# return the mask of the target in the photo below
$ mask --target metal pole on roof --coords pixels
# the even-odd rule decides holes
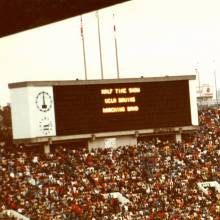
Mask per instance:
[[[199,91],[199,96],[201,96],[201,89],[200,78],[200,74],[197,68],[196,67],[195,72],[196,72],[198,77]]]
[[[100,28],[99,18],[99,14],[97,10],[96,12],[96,15],[98,28],[98,32],[99,44],[100,60],[101,75],[101,79],[104,79],[103,68],[102,56],[101,43]]]
[[[117,78],[119,79],[120,78],[119,69],[118,54],[117,40],[116,36],[116,32],[115,17],[113,12],[113,17],[114,27],[113,25],[114,34],[115,48],[116,61],[117,69]]]
[[[216,71],[214,68],[214,73],[215,85],[216,99],[217,109],[218,107],[218,97],[217,84],[216,75]]]
[[[85,80],[87,80],[87,71],[86,62],[85,47],[84,36],[83,27],[82,14],[80,17],[80,26],[81,24],[80,29],[81,35],[83,48],[83,52],[84,64]]]
[[[198,77],[199,91],[199,102],[198,103],[200,107],[201,104],[201,91],[200,78],[200,74],[197,68],[196,67],[195,71]]]

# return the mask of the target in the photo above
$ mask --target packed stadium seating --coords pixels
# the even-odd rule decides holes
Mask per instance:
[[[207,195],[198,188],[198,182],[215,181],[220,182],[220,111],[215,109],[208,109],[199,112],[200,127],[197,133],[189,140],[177,143],[168,140],[162,141],[158,138],[146,142],[142,141],[136,146],[122,146],[116,149],[94,149],[90,152],[85,148],[58,147],[51,153],[47,155],[25,150],[21,147],[9,150],[4,147],[0,147],[0,211],[12,209],[32,219],[59,220],[63,219],[80,220],[128,220],[132,219],[139,220],[156,220],[161,219],[170,220],[208,220],[220,220],[220,195],[215,189],[209,188]],[[113,192],[119,192],[127,201],[122,203],[119,198],[111,196]]]

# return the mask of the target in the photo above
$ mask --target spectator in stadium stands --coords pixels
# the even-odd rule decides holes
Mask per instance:
[[[21,148],[10,151],[0,148],[0,211],[12,209],[32,219],[58,220],[63,219],[80,220],[119,219],[155,220],[160,219],[171,220],[207,220],[219,220],[220,212],[220,194],[214,189],[210,189],[206,196],[198,187],[196,183],[206,181],[220,181],[220,111],[212,109],[199,112],[200,126],[198,132],[192,136],[190,141],[179,143],[168,141],[155,140],[140,143],[136,146],[123,146],[116,149],[94,149],[90,152],[83,148],[73,149],[66,147],[57,147],[54,152],[47,155],[32,152],[28,152]],[[110,196],[110,192],[119,192],[128,199],[129,203],[123,203],[118,199]]]

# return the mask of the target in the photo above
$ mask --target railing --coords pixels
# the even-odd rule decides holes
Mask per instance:
[[[14,210],[5,210],[0,213],[0,218],[5,216],[11,218],[9,217],[13,217],[19,220],[29,220],[31,219],[19,213]]]
[[[219,100],[214,99],[212,100],[197,100],[198,107],[199,106],[214,107],[216,107],[220,108],[220,100],[218,99]]]

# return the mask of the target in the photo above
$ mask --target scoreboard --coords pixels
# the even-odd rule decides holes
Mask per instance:
[[[166,127],[182,126],[191,125],[191,117],[189,91],[188,81],[170,81],[168,82],[156,82],[134,83],[122,83],[103,85],[104,84],[94,85],[83,85],[79,86],[75,85],[65,86],[54,86],[53,91],[54,91],[55,109],[57,131],[57,135],[66,135],[82,133],[89,133],[109,131],[114,131],[140,129]]]
[[[144,79],[125,80],[125,79],[82,81],[65,81],[65,84],[61,81],[35,82],[30,82],[10,84],[12,103],[12,113],[13,133],[14,139],[58,136],[67,136],[83,134],[91,134],[103,132],[111,132],[135,130],[190,126],[197,124],[193,118],[192,107],[196,105],[192,100],[190,79],[194,79],[193,77],[165,78],[160,77],[158,81],[156,77],[152,80]]]

